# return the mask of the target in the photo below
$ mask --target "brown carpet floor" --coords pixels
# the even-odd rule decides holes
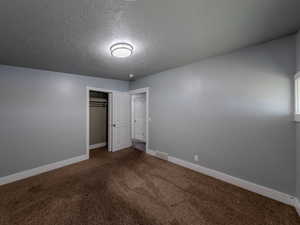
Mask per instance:
[[[92,152],[92,159],[82,162],[0,187],[0,225],[7,225],[293,225],[300,224],[300,220],[293,208],[283,204],[247,191],[215,179],[158,159],[132,149],[125,150],[114,153],[108,153],[103,149]]]

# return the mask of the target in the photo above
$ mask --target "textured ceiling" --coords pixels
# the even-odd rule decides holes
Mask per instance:
[[[223,53],[246,46],[266,41],[295,32],[300,28],[300,0],[294,0],[135,0],[9,0],[0,0],[0,64],[20,66],[86,75],[122,79],[126,80],[131,72],[137,77],[150,74],[196,61],[202,58]],[[129,58],[123,59],[112,58],[109,52],[110,45],[118,41],[127,41],[135,46],[134,55]]]

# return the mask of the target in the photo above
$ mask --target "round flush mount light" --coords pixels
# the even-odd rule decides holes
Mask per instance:
[[[117,43],[115,44],[110,47],[111,55],[118,58],[123,58],[131,56],[133,52],[133,46],[127,43]]]
[[[134,74],[129,74],[129,78],[133,78],[134,76]]]

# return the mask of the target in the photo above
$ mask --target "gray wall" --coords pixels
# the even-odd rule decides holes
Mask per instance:
[[[50,163],[85,154],[86,148],[85,143],[86,139],[86,86],[91,86],[101,88],[124,91],[128,90],[128,82],[106,79],[96,78],[45,71],[6,66],[0,65],[0,72],[0,177],[5,176],[20,171],[33,168]]]
[[[298,199],[300,200],[300,124],[298,121],[297,126],[297,133],[296,131],[297,143],[296,141],[297,145],[296,152],[297,158],[296,156],[297,162],[296,179],[296,194]],[[300,30],[297,35],[297,53],[296,51],[297,57],[297,72],[300,72]]]
[[[296,43],[297,41],[296,48],[296,56],[297,66],[296,64],[297,68],[297,72],[300,72],[300,31],[299,31],[296,36]]]
[[[300,123],[298,122],[297,121],[296,136],[296,142],[297,140],[296,145],[297,145],[296,152],[296,158],[297,162],[295,163],[297,163],[296,168],[296,196],[300,201]]]
[[[290,194],[295,194],[295,125],[293,121],[293,76],[295,72],[295,35],[286,38],[218,57],[211,58],[189,65],[139,79],[130,84],[131,89],[150,87],[150,116],[152,120],[150,124],[150,148],[168,153],[173,156],[193,162],[194,153],[199,155],[199,164],[262,185]]]

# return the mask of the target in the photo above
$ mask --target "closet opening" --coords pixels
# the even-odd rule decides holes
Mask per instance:
[[[89,146],[90,156],[93,157],[93,155],[97,154],[97,150],[108,151],[109,135],[109,94],[104,92],[90,90],[89,93]]]

